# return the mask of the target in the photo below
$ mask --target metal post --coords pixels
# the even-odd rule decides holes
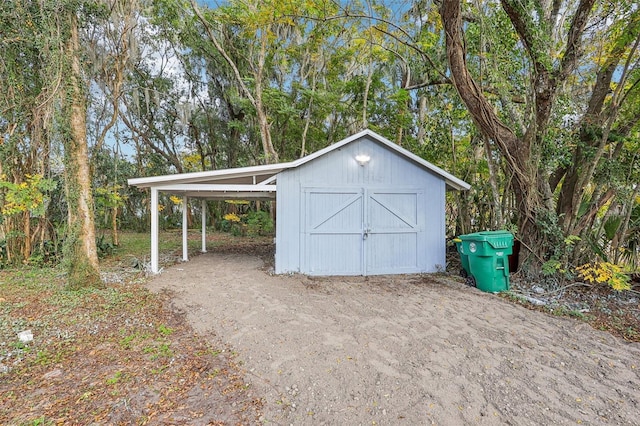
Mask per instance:
[[[202,224],[202,246],[201,250],[202,254],[207,252],[206,245],[206,223],[207,207],[206,200],[203,199],[201,202]]]
[[[159,233],[158,208],[158,195],[159,191],[155,188],[151,188],[151,272],[156,275],[159,271],[159,253],[158,244],[159,246],[158,237]]]
[[[187,207],[188,199],[186,195],[182,199],[183,209],[182,237],[183,253],[182,260],[186,262],[188,259],[188,222],[187,224],[188,218],[188,214]]]

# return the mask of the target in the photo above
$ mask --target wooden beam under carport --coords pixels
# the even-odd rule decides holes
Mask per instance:
[[[182,261],[188,261],[188,228],[187,224],[188,214],[187,206],[190,198],[201,199],[202,203],[202,253],[206,252],[206,200],[244,199],[259,200],[275,200],[276,185],[272,184],[239,185],[234,184],[176,184],[170,185],[151,186],[151,273],[156,274],[160,273],[159,262],[159,211],[158,206],[159,192],[163,192],[182,196],[183,212],[182,237]]]

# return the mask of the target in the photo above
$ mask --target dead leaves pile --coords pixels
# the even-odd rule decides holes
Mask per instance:
[[[16,286],[3,287],[3,320],[9,319],[33,330],[34,341],[20,348],[15,345],[15,336],[0,336],[0,351],[19,351],[21,356],[12,358],[7,373],[0,373],[0,424],[193,424],[254,424],[260,416],[262,401],[244,381],[242,372],[229,348],[217,348],[199,338],[180,315],[168,309],[166,297],[153,295],[142,287],[134,285],[114,287],[66,296],[57,283],[45,290]]]

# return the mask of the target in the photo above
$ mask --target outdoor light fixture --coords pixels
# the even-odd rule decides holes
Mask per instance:
[[[362,167],[370,161],[370,156],[365,154],[360,154],[356,156],[355,159]]]

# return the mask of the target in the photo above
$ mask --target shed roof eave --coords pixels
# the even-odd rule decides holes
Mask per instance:
[[[281,171],[291,167],[293,163],[279,163],[273,164],[226,169],[198,172],[145,177],[128,179],[128,185],[140,188],[145,188],[159,186],[166,184],[179,183],[186,183],[209,182],[220,180],[243,177],[260,176],[269,176],[268,179],[275,175]]]
[[[465,191],[471,188],[470,184],[448,173],[443,171],[443,172],[449,176],[443,176],[445,180],[446,185],[449,190]]]
[[[471,185],[465,182],[458,179],[455,182],[451,180],[445,180],[446,185],[448,190],[465,191],[470,189]]]
[[[276,185],[249,185],[227,184],[184,184],[171,184],[154,186],[160,191],[167,192],[248,192],[276,192]]]
[[[276,198],[276,193],[277,187],[273,184],[257,184],[253,185],[231,184],[210,184],[178,183],[151,186],[153,189],[164,193],[191,198],[209,200],[224,200],[233,199],[256,200],[272,200]]]
[[[187,192],[181,194],[191,199],[212,200],[242,200],[265,201],[275,200],[275,193],[271,192],[261,192],[254,191],[250,192],[205,192],[207,193],[197,192],[193,193]]]

